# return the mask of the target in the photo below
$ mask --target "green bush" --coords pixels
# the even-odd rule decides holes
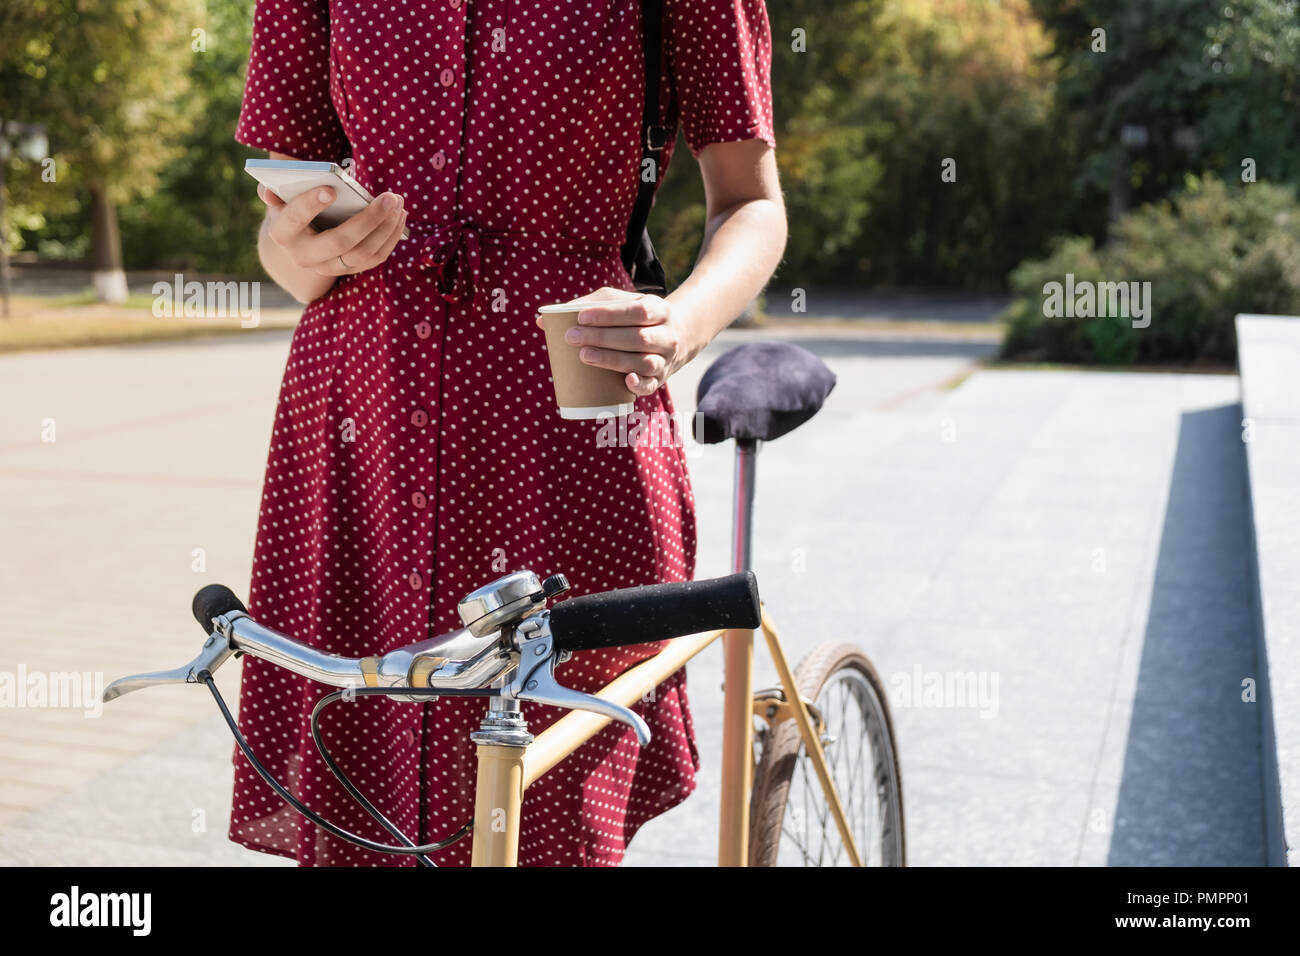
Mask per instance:
[[[1020,360],[1110,364],[1161,363],[1231,363],[1237,357],[1233,317],[1240,312],[1300,313],[1300,206],[1292,188],[1266,183],[1230,188],[1216,178],[1191,178],[1177,196],[1135,209],[1114,225],[1112,242],[1099,250],[1088,237],[1058,239],[1047,258],[1025,261],[1011,273],[1010,281],[1015,297],[1002,318],[1009,324],[1002,355]],[[1150,282],[1149,326],[1137,329],[1126,316],[1069,317],[1048,314],[1049,283],[1064,283],[1069,273],[1077,289],[1085,282]]]

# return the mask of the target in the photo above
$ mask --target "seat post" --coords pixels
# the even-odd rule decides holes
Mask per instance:
[[[736,573],[751,569],[751,551],[754,487],[759,442],[753,439],[737,439],[736,444],[733,499],[732,571]]]
[[[749,823],[749,802],[753,781],[753,631],[729,629],[723,637],[724,662],[723,744],[719,830],[719,866],[746,866],[748,862]],[[755,440],[736,440],[733,512],[733,572],[750,571],[755,468],[759,443]]]

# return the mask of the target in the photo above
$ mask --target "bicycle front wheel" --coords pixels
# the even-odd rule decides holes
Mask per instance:
[[[883,685],[866,655],[850,644],[823,644],[806,657],[794,672],[800,695],[811,701],[822,719],[821,738],[832,780],[864,865],[901,866],[906,862],[901,779],[894,736]],[[761,749],[751,802],[750,866],[849,866],[851,860],[793,717],[768,728],[760,727]]]

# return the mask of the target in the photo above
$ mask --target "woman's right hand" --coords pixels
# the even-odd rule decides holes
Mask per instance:
[[[317,232],[310,223],[332,203],[335,195],[333,188],[325,187],[308,191],[287,202],[283,201],[264,185],[258,184],[258,195],[268,207],[264,232],[288,263],[304,272],[331,278],[363,272],[385,262],[400,239],[408,217],[402,197],[390,192],[383,193],[366,207],[337,226]]]

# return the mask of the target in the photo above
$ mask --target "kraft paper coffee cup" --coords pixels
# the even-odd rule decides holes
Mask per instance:
[[[623,305],[624,300],[591,300],[582,302],[548,305],[538,309],[544,327],[557,404],[562,418],[574,420],[593,419],[604,416],[623,416],[632,413],[636,396],[627,388],[624,381],[626,373],[595,367],[580,361],[580,347],[564,340],[567,330],[577,325],[578,313],[588,307],[600,305]]]

